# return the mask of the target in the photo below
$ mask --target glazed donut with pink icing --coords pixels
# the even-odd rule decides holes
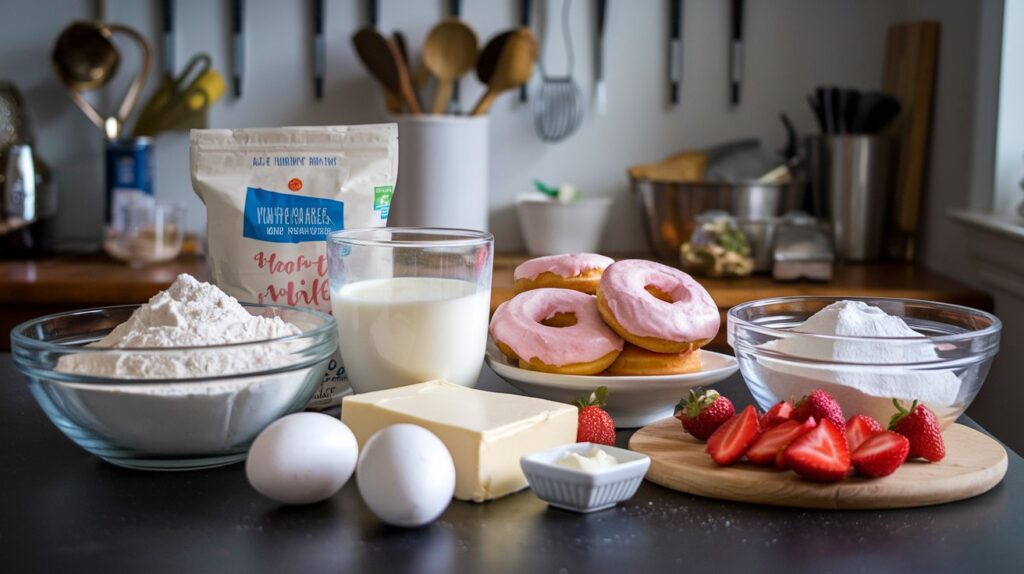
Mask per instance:
[[[560,288],[571,289],[592,295],[596,293],[602,273],[615,260],[602,255],[591,253],[574,253],[568,254],[548,256],[531,259],[519,265],[514,272],[514,290],[517,294],[534,289],[543,288]]]
[[[597,309],[594,297],[569,289],[543,288],[525,292],[502,304],[496,309],[490,324],[490,332],[500,350],[509,358],[518,360],[520,368],[560,374],[591,375],[602,372],[617,358],[624,346],[624,341],[604,323]]]
[[[597,295],[597,305],[602,318],[618,334],[630,343],[657,353],[680,353],[696,349],[708,343],[718,332],[720,321],[717,305],[705,289],[689,275],[677,269],[659,263],[642,260],[622,260],[610,265],[602,276]]]

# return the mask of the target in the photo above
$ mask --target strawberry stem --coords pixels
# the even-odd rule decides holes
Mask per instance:
[[[908,409],[903,406],[898,399],[893,398],[892,401],[897,410],[891,418],[887,429],[891,430],[904,418],[914,411],[919,401],[914,400],[910,408]]]
[[[606,403],[608,392],[608,388],[605,386],[599,386],[596,390],[589,395],[584,395],[571,403],[581,409],[591,406],[603,407]]]

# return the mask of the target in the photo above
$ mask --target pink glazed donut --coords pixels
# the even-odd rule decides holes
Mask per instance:
[[[591,253],[573,253],[533,258],[519,265],[514,271],[514,291],[518,294],[529,290],[543,288],[560,288],[571,289],[592,295],[596,293],[602,273],[615,260],[602,255]]]
[[[492,316],[490,332],[498,347],[508,358],[518,360],[520,368],[559,374],[592,375],[602,372],[615,360],[623,349],[624,343],[602,320],[598,312],[594,297],[574,290],[554,288],[541,288],[520,294],[500,305]]]
[[[657,353],[681,353],[699,348],[714,338],[720,326],[718,307],[706,290],[689,275],[672,267],[644,260],[623,260],[610,265],[603,274],[597,294],[597,307],[604,321],[618,334],[630,343]]]

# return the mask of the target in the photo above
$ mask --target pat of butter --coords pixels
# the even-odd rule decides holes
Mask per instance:
[[[403,387],[344,397],[342,405],[341,420],[352,430],[361,448],[374,433],[392,424],[409,423],[421,426],[436,434],[444,443],[452,456],[456,472],[455,498],[480,502],[501,497],[525,488],[528,484],[520,466],[520,457],[576,441],[578,415],[576,406],[517,395],[481,391],[438,380]]]
[[[566,452],[557,460],[557,464],[561,466],[587,472],[596,472],[609,467],[615,466],[620,463],[616,458],[598,447],[594,446],[584,454],[573,452]]]

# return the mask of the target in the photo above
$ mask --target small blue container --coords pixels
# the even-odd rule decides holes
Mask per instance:
[[[154,166],[153,149],[153,139],[148,137],[136,137],[113,140],[107,140],[106,155],[106,207],[105,222],[115,228],[120,228],[120,215],[126,207],[152,205],[155,201],[153,185],[153,170]]]

